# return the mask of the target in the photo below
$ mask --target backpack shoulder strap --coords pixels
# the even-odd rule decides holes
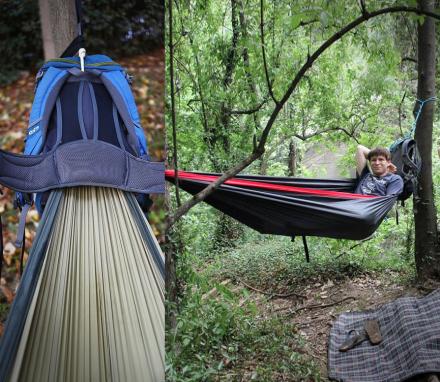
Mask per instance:
[[[31,110],[28,129],[26,139],[24,154],[31,155],[39,154],[44,143],[47,125],[49,121],[51,111],[55,104],[57,96],[61,87],[65,81],[69,74],[66,70],[50,67],[49,67],[37,86],[33,104]]]
[[[148,158],[148,150],[145,136],[141,126],[139,114],[137,108],[132,92],[125,75],[122,71],[118,70],[118,71],[104,71],[101,76],[103,81],[111,95],[119,112],[127,127],[129,136],[129,141],[134,147],[139,155]]]
[[[421,171],[421,158],[417,146],[415,139],[408,139],[403,142],[402,147],[402,155],[403,161],[411,170],[417,174]]]
[[[50,113],[55,104],[58,92],[68,76],[68,72],[66,70],[53,67],[47,67],[41,77],[36,87],[35,95],[30,114],[29,124],[25,141],[24,155],[38,155],[44,145],[47,127],[50,117]],[[19,230],[16,244],[19,248],[22,244],[22,240],[26,215],[29,208],[33,202],[33,195],[20,192],[16,192],[15,199],[15,204],[17,208],[23,209],[20,218]]]

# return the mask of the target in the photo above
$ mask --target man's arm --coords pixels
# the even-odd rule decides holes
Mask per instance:
[[[386,195],[399,195],[403,190],[404,186],[403,179],[398,175],[394,175],[393,178],[387,186],[386,191]]]
[[[366,147],[358,144],[355,157],[356,161],[356,170],[359,177],[362,173],[367,164],[367,156],[370,151],[371,150]]]

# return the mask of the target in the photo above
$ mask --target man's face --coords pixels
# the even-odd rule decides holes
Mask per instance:
[[[380,155],[376,156],[375,156],[370,159],[370,163],[373,174],[377,176],[383,176],[387,174],[388,170],[388,166],[390,165],[390,161],[385,158],[387,157]]]

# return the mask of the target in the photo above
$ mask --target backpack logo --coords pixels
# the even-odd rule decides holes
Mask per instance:
[[[39,130],[39,126],[37,126],[35,127],[30,130],[29,129],[28,135],[30,136],[37,132]]]

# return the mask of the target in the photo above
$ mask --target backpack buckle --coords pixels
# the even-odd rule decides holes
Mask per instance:
[[[14,208],[20,209],[20,212],[25,205],[29,205],[32,206],[33,204],[33,198],[32,194],[28,193],[25,193],[17,192],[15,197],[14,204],[13,202]]]
[[[129,74],[125,71],[123,72],[126,79],[130,86],[132,86],[133,82],[134,76]]]
[[[34,93],[35,95],[38,86],[40,82],[44,75],[44,70],[42,67],[38,72],[35,79]]]

